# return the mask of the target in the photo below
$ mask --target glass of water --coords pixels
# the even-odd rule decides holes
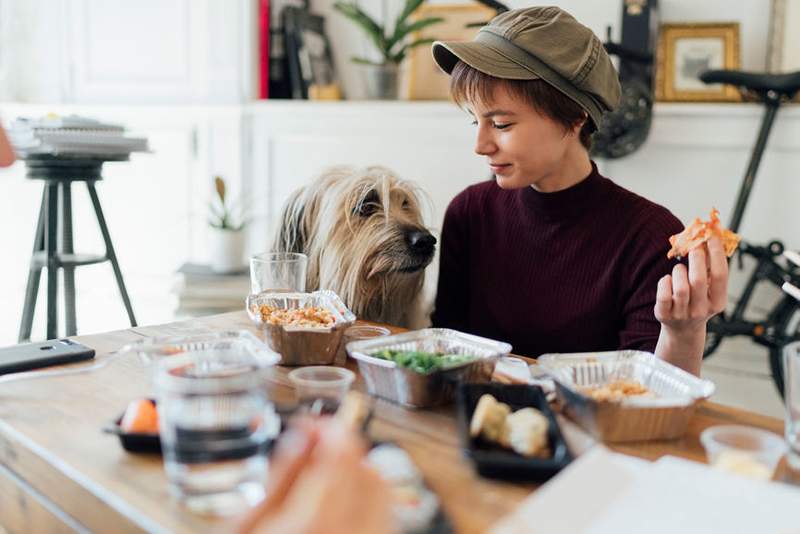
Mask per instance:
[[[267,468],[266,451],[270,440],[276,436],[275,413],[267,394],[266,383],[267,363],[244,350],[210,350],[184,353],[165,358],[158,363],[155,376],[164,464],[171,491],[194,512],[213,515],[237,514],[260,501],[264,495],[264,485]]]
[[[790,467],[794,470],[800,470],[800,342],[794,342],[785,346],[783,355],[784,379],[784,391],[786,411],[785,430],[785,435],[789,450],[787,457]]]
[[[274,292],[304,292],[306,285],[306,277],[308,258],[304,253],[263,253],[253,256],[250,260],[251,284],[251,293],[256,294],[267,291]]]

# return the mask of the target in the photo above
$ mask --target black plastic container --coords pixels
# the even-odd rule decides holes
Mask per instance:
[[[477,471],[481,476],[511,480],[543,482],[557,473],[572,461],[573,457],[569,450],[553,413],[540,387],[525,385],[476,384],[461,384],[456,393],[458,420],[465,454],[474,462]],[[498,401],[508,404],[513,411],[528,407],[532,407],[542,412],[549,421],[548,438],[549,446],[553,453],[551,458],[527,458],[503,447],[480,438],[471,438],[469,431],[471,418],[480,397],[487,393],[493,395]]]

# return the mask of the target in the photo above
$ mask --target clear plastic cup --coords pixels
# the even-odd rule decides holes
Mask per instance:
[[[779,461],[783,457],[787,450],[786,444],[780,436],[764,430],[741,425],[722,425],[709,428],[701,433],[700,440],[705,450],[709,464],[717,468],[758,479],[767,480],[772,478]]]
[[[250,258],[251,294],[257,294],[263,292],[304,292],[306,287],[306,277],[308,258],[304,253],[261,253]]]
[[[340,404],[349,390],[355,378],[355,374],[347,369],[331,366],[310,366],[293,370],[287,375],[295,388],[299,409],[305,411],[320,415],[332,414],[337,411]]]
[[[367,325],[356,325],[345,330],[337,355],[336,362],[337,365],[345,365],[347,357],[346,345],[350,342],[360,340],[391,335],[391,331],[387,328],[379,326]]]
[[[269,441],[274,438],[274,410],[265,388],[267,367],[249,352],[236,350],[209,350],[177,354],[159,361],[154,372],[160,422],[160,435],[164,456],[164,464],[171,491],[193,512],[215,515],[234,515],[257,503],[264,495],[264,478],[267,471],[266,453]]]

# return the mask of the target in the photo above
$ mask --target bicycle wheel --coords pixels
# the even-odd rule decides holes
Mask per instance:
[[[769,358],[770,368],[774,383],[782,398],[784,394],[783,350],[784,344],[770,349]],[[784,320],[780,322],[777,330],[778,334],[790,340],[796,340],[800,339],[800,308],[794,307]]]

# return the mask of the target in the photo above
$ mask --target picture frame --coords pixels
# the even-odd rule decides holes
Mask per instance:
[[[481,26],[489,22],[497,14],[494,10],[477,3],[467,4],[423,4],[414,14],[414,20],[429,17],[442,17],[444,21],[412,34],[412,40],[428,38],[445,41],[470,41],[477,33]],[[403,74],[404,78],[404,96],[409,100],[449,100],[449,76],[440,71],[433,59],[430,45],[422,45],[409,50]]]
[[[657,51],[656,80],[656,100],[661,101],[686,102],[737,102],[742,99],[737,87],[722,84],[706,85],[696,77],[700,72],[710,69],[738,69],[740,65],[739,38],[740,33],[739,24],[735,22],[727,23],[700,23],[664,24],[660,27]]]

